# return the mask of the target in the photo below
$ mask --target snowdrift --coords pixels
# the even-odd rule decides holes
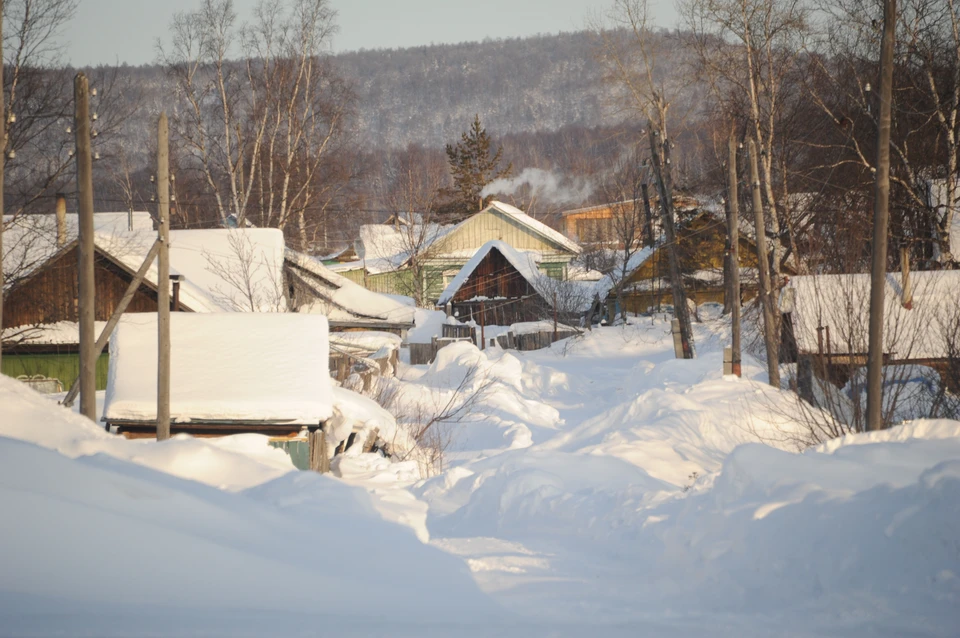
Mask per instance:
[[[0,450],[0,491],[4,512],[0,525],[4,549],[0,554],[0,633],[195,633],[215,628],[216,632],[265,635],[325,627],[379,632],[398,623],[471,622],[498,611],[477,589],[462,562],[421,543],[409,529],[383,521],[366,491],[313,473],[290,472],[236,494],[175,477],[110,455],[125,445],[130,459],[145,461],[131,449],[137,447],[156,465],[167,455],[167,469],[176,469],[194,454],[231,455],[206,443],[187,439],[160,444],[136,445],[111,436],[11,380],[0,377],[4,414]],[[62,449],[76,459],[36,444],[12,439],[8,435],[39,439],[46,446]],[[213,472],[218,464],[202,464]]]

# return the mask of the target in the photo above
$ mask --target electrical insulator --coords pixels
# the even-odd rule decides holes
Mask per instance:
[[[15,113],[10,113],[8,117],[8,122],[12,124],[16,122],[16,117]]]
[[[8,152],[7,157],[8,159],[12,160],[16,158],[16,155],[15,150],[12,149]]]
[[[95,111],[95,113],[93,113],[91,118],[93,122],[98,120],[98,115]]]

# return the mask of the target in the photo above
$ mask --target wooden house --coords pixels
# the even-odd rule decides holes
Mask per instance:
[[[561,213],[563,232],[566,237],[585,246],[615,246],[622,245],[622,238],[618,236],[616,221],[618,217],[637,215],[640,220],[644,219],[643,200],[635,199],[597,205],[565,211]],[[681,219],[692,211],[696,211],[701,206],[697,199],[677,194],[674,198],[674,208]],[[659,230],[659,199],[653,196],[650,201],[652,231],[656,234]],[[637,224],[635,241],[642,242],[643,224]]]
[[[10,221],[6,229],[3,256],[4,270],[13,274],[4,286],[3,348],[2,373],[10,376],[37,375],[58,379],[65,388],[73,383],[79,370],[77,215],[66,215],[66,232],[58,232],[53,216],[33,216]],[[172,309],[187,312],[219,312],[235,310],[284,310],[286,302],[283,294],[282,277],[283,239],[280,231],[259,229],[171,231],[171,273],[178,279],[173,282]],[[95,214],[95,321],[107,322],[156,240],[151,218],[145,213],[137,214],[138,224],[130,231],[128,214]],[[126,311],[130,313],[157,312],[157,273],[155,265],[149,269]],[[107,354],[98,360],[97,389],[106,388]]]
[[[440,295],[437,305],[442,306],[449,304],[453,315],[463,320],[472,320],[482,325],[508,325],[519,322],[534,321],[548,315],[550,306],[542,294],[540,281],[545,277],[537,268],[536,263],[530,255],[516,250],[503,241],[493,240],[483,245],[463,267]]]
[[[489,241],[498,240],[518,251],[525,252],[533,256],[540,272],[558,280],[566,279],[568,264],[582,251],[577,244],[562,234],[510,205],[494,201],[489,206],[460,223],[452,226],[424,225],[415,229],[424,265],[421,284],[427,292],[427,298],[435,301],[475,253]],[[358,262],[331,267],[336,271],[373,291],[393,294],[410,295],[413,288],[412,275],[408,267],[411,247],[409,229],[383,224],[363,227],[361,231],[362,259]]]
[[[687,297],[697,304],[709,302],[724,303],[726,294],[723,275],[726,256],[726,226],[720,215],[702,211],[677,229],[681,271]],[[673,304],[668,273],[669,269],[668,254],[661,242],[652,248],[647,248],[637,253],[622,284],[624,305],[628,312],[641,313],[660,306]],[[741,230],[739,237],[739,249],[741,301],[745,302],[757,296],[758,285],[756,246],[752,238]],[[608,306],[613,303],[615,283],[609,276],[600,296],[610,293],[607,299]],[[782,272],[793,275],[793,269],[785,265]]]

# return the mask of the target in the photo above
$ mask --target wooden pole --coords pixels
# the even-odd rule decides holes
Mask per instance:
[[[683,286],[675,225],[672,197],[672,183],[669,152],[669,142],[661,139],[660,132],[652,122],[648,126],[652,163],[660,197],[662,221],[668,259],[668,263],[674,307],[674,315],[678,321],[684,359],[693,359],[695,355],[689,311]],[[663,155],[663,164],[661,164],[661,151]]]
[[[330,461],[326,443],[326,437],[324,423],[318,426],[308,428],[308,451],[309,461],[308,465],[310,470],[321,473],[325,473],[329,472],[330,466]]]
[[[75,132],[77,180],[79,194],[78,223],[79,268],[78,277],[79,367],[80,413],[92,420],[96,420],[96,411],[95,292],[94,260],[95,256],[93,208],[92,153],[91,149],[88,80],[82,72],[75,76]]]
[[[780,388],[778,335],[769,269],[769,256],[766,239],[766,228],[762,205],[756,147],[754,140],[748,139],[752,190],[752,204],[755,218],[757,255],[759,276],[759,292],[764,324],[764,339],[766,348],[769,382],[772,387]]]
[[[484,301],[481,300],[480,305],[481,332],[481,349],[485,349],[485,322],[486,324],[485,315],[485,306]]]
[[[169,266],[169,173],[168,150],[168,124],[166,112],[160,114],[158,125],[157,179],[159,211],[159,235],[158,240],[160,244],[158,259],[158,332],[157,440],[161,441],[170,438],[170,372],[171,358],[170,335],[170,289]]]
[[[887,263],[888,215],[890,184],[890,150],[893,68],[893,55],[896,21],[896,0],[884,0],[884,28],[881,46],[880,67],[880,110],[879,114],[873,236],[872,243],[870,308],[867,383],[867,409],[866,426],[869,431],[883,429],[882,403],[883,333],[884,293]],[[951,174],[948,179],[955,178]]]
[[[727,293],[730,297],[729,305],[731,313],[732,330],[731,353],[732,373],[741,377],[741,311],[740,288],[739,251],[739,201],[737,177],[737,139],[732,130],[728,144],[728,174],[727,213],[727,231],[729,246],[728,260],[730,267],[729,271],[730,277]]]
[[[97,340],[95,346],[95,356],[99,357],[107,343],[112,332],[140,286],[151,265],[159,252],[160,245],[159,240],[153,244],[135,276],[128,286],[124,294]],[[61,404],[67,407],[72,406],[79,390],[79,377],[74,382]]]

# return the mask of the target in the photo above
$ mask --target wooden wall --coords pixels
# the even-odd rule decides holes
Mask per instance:
[[[550,254],[567,254],[571,259],[573,255],[567,249],[548,241],[511,217],[493,210],[488,210],[470,217],[457,231],[437,241],[430,251],[440,256],[444,253],[478,249],[490,240],[501,240],[520,251],[534,250]]]
[[[30,279],[9,292],[4,298],[3,328],[9,327],[66,321],[77,322],[78,318],[77,310],[78,262],[77,247],[47,265]],[[133,277],[97,251],[95,262],[95,318],[99,321],[107,321],[113,312]],[[157,292],[146,284],[142,284],[128,307],[127,312],[157,312]]]
[[[466,301],[475,297],[499,298],[516,298],[536,294],[530,284],[520,273],[497,249],[493,247],[477,266],[457,292],[452,301],[458,302]]]

